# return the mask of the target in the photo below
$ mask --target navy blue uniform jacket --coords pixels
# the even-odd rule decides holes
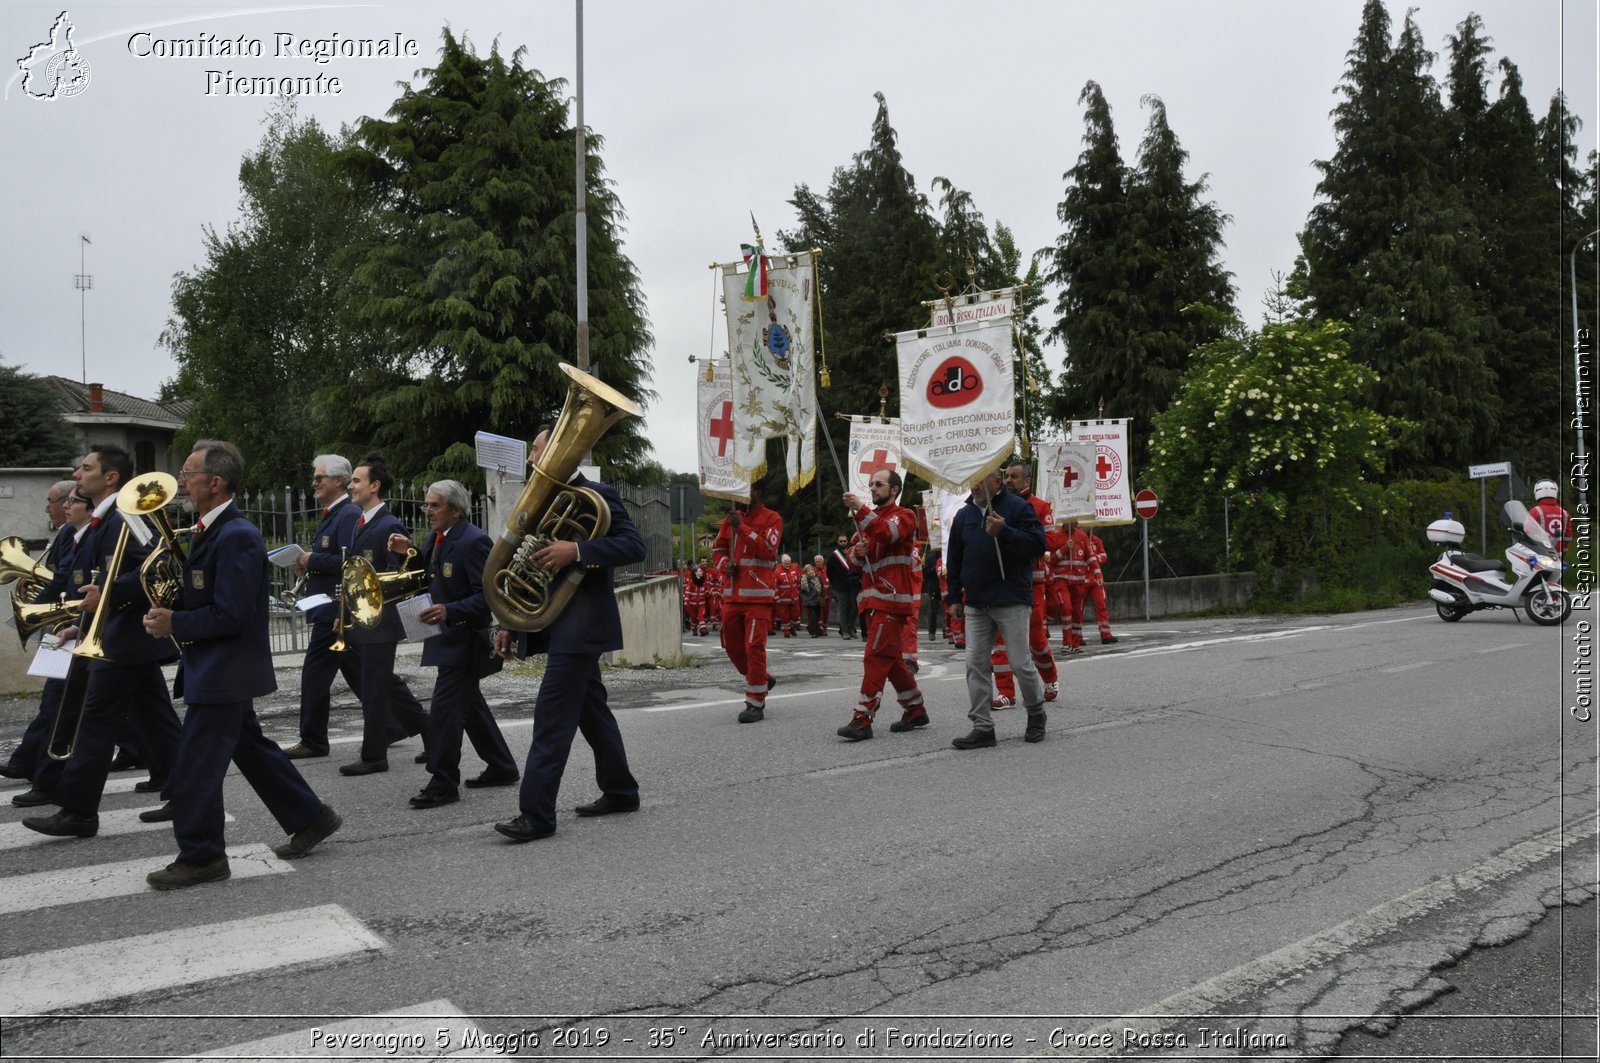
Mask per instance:
[[[398,534],[409,538],[408,528],[385,506],[362,527],[353,528],[349,555],[364,557],[377,572],[396,571],[401,568],[403,558],[388,551],[387,542],[390,534]],[[369,629],[350,623],[345,632],[346,641],[352,645],[383,643],[397,643],[405,639],[404,627],[394,606],[390,604],[384,607],[379,623]]]
[[[1003,487],[991,500],[992,509],[1007,521],[997,538],[989,535],[985,527],[986,513],[970,497],[953,520],[946,563],[948,604],[961,603],[964,591],[966,604],[982,608],[1004,605],[1032,605],[1032,561],[1046,552],[1045,532],[1031,503]]]
[[[468,521],[460,520],[448,530],[444,540],[435,548],[430,530],[420,557],[431,576],[430,592],[433,603],[446,606],[445,633],[425,639],[421,663],[426,666],[477,666],[481,672],[497,670],[498,658],[490,658],[490,645],[484,634],[490,626],[492,615],[483,593],[482,574],[492,546],[490,537]]]
[[[320,519],[313,538],[307,565],[305,592],[307,597],[322,593],[336,599],[340,583],[342,560],[342,549],[350,544],[355,523],[361,511],[346,497],[331,507],[328,515]],[[332,624],[338,615],[338,605],[335,601],[308,611],[306,619],[310,624]]]
[[[618,492],[609,485],[589,481],[579,474],[569,482],[576,487],[588,487],[599,493],[610,509],[610,523],[607,535],[579,543],[580,563],[586,571],[576,592],[556,622],[544,630],[526,636],[527,652],[561,654],[597,654],[621,648],[623,644],[621,623],[612,582],[611,569],[644,560],[647,550],[644,540],[631,520]]]
[[[69,525],[60,528],[40,563],[52,571],[53,576],[32,599],[36,603],[56,603],[64,594],[69,600],[78,598],[77,588],[87,582],[87,578],[75,580],[76,567],[73,562],[79,545],[75,540],[75,528]]]
[[[264,543],[259,530],[232,503],[190,544],[183,571],[181,597],[172,617],[173,635],[183,646],[183,662],[176,690],[188,705],[235,703],[266,695],[276,689],[268,629],[269,584]]]
[[[167,663],[177,658],[177,651],[169,638],[155,639],[143,630],[142,620],[150,605],[139,577],[139,569],[150,551],[129,534],[120,572],[113,585],[107,586],[106,580],[111,558],[123,526],[124,516],[114,506],[97,526],[87,532],[73,563],[73,571],[83,571],[86,577],[98,568],[102,596],[98,608],[108,610],[101,635],[106,661],[93,661],[93,667],[134,665],[154,662]],[[152,545],[160,541],[152,534]]]

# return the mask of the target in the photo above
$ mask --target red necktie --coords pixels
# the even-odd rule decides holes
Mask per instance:
[[[101,518],[97,517],[92,518],[90,524],[90,528],[97,528],[101,522]]]
[[[329,507],[323,507],[321,514],[321,518],[326,518],[329,513]]]
[[[197,519],[194,526],[193,534],[197,536],[204,530],[205,526],[203,520]]]
[[[365,521],[364,515],[358,519],[356,527],[357,530],[361,529],[364,525]]]

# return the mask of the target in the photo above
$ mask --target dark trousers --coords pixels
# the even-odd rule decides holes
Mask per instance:
[[[330,649],[336,637],[331,624],[313,624],[302,668],[300,687],[300,740],[307,747],[324,754],[329,751],[328,724],[331,702],[330,689],[335,674],[341,674],[352,691],[360,698],[359,654],[353,648],[341,653],[335,653]]]
[[[386,746],[421,732],[426,745],[426,713],[405,682],[393,672],[397,643],[379,642],[359,645],[360,696],[363,710],[363,738],[360,757],[364,761],[382,761],[387,759]]]
[[[65,686],[65,680],[50,679],[45,681],[37,713],[27,726],[19,744],[9,757],[8,766],[24,773],[37,788],[40,774],[51,762],[46,752]]]
[[[429,792],[452,794],[458,791],[460,784],[460,758],[464,733],[491,774],[507,777],[517,774],[517,765],[481,692],[476,665],[441,666],[438,670],[428,715],[428,769],[433,777],[424,789]]]
[[[849,590],[835,589],[832,593],[838,607],[837,620],[836,624],[842,635],[853,637],[857,634],[857,622],[856,599],[855,593]]]
[[[160,665],[152,663],[125,665],[98,663],[90,668],[78,741],[53,793],[55,802],[65,810],[87,816],[97,814],[111,762],[113,749],[124,713],[129,716],[138,735],[142,755],[154,779],[169,778],[181,730]]]
[[[532,739],[519,797],[520,812],[539,827],[556,828],[555,802],[575,734],[581,732],[594,752],[597,782],[603,794],[629,800],[637,799],[639,787],[631,773],[617,722],[608,706],[606,690],[602,682],[598,654],[550,654],[535,704]]]
[[[189,705],[184,720],[174,768],[171,797],[174,812],[173,829],[179,847],[178,862],[204,865],[225,854],[223,784],[230,763],[234,763],[287,835],[292,835],[314,823],[323,805],[282,749],[264,736],[249,699],[237,703]]]

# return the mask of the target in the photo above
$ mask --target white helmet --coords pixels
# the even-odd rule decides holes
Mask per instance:
[[[1553,499],[1558,498],[1558,488],[1556,483],[1548,478],[1534,484],[1533,493],[1536,500]]]

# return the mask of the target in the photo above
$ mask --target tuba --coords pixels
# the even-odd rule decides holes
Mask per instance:
[[[532,555],[557,539],[578,542],[603,536],[609,528],[610,510],[606,500],[593,490],[568,484],[583,458],[607,430],[627,416],[642,416],[642,408],[603,381],[564,362],[559,367],[571,380],[566,401],[545,448],[486,563],[483,576],[484,597],[503,628],[526,632],[541,631],[552,624],[570,601],[585,573],[577,565],[560,572],[549,572],[533,564]]]

